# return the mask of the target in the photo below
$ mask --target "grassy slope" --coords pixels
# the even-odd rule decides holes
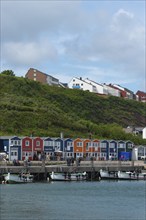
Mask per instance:
[[[0,75],[0,130],[1,134],[9,134],[30,135],[33,131],[34,135],[49,136],[58,136],[62,130],[66,136],[75,137],[80,136],[87,137],[90,131],[96,136],[99,137],[99,136],[112,138],[108,133],[104,132],[108,126],[108,124],[114,124],[110,127],[117,127],[117,133],[120,127],[125,127],[129,125],[138,126],[145,126],[146,118],[146,104],[130,100],[123,100],[122,98],[112,97],[100,97],[95,94],[83,91],[60,88],[41,84],[27,79],[9,76]]]

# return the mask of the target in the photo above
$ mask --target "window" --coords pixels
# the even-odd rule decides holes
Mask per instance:
[[[72,142],[68,141],[67,144],[67,146],[71,146],[70,147],[74,144]]]
[[[53,146],[52,141],[48,141],[48,146],[52,146],[52,144]]]
[[[107,144],[106,146],[106,143],[100,143],[100,146],[104,148],[106,148]]]
[[[45,141],[45,146],[52,146],[52,144],[53,146],[52,141]]]
[[[34,81],[36,81],[36,78],[34,76]]]
[[[115,148],[115,143],[110,143],[110,148]]]
[[[29,141],[25,141],[25,146],[29,146]]]
[[[80,147],[82,147],[82,142],[77,142],[77,146]]]
[[[36,77],[36,73],[34,73],[34,77]]]
[[[119,148],[124,148],[125,147],[124,143],[119,143]]]
[[[128,143],[127,146],[127,147],[131,149],[133,146],[133,144],[132,143]]]
[[[52,146],[52,141],[46,141],[44,142],[45,146]]]
[[[40,141],[37,141],[36,144],[36,146],[40,146]]]
[[[21,141],[19,140],[11,140],[11,145],[15,145],[16,146],[21,145]]]
[[[98,147],[99,143],[97,142],[93,142],[93,146]]]

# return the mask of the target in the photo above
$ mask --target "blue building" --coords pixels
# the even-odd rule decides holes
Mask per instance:
[[[64,158],[70,157],[74,157],[74,151],[73,144],[73,140],[69,138],[65,139],[64,140]]]
[[[22,159],[21,150],[21,139],[16,136],[12,138],[10,138],[10,144],[9,148],[10,146],[9,154],[9,158],[11,161],[16,160],[20,160]]]

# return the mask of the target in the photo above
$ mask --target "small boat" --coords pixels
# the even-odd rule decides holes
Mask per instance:
[[[117,172],[115,172],[104,170],[101,169],[100,172],[100,178],[103,179],[118,179],[118,177]]]
[[[4,175],[4,182],[7,183],[28,183],[33,182],[33,175],[31,175],[28,173],[24,173],[17,175],[19,174],[13,174],[7,173],[9,174]]]
[[[48,180],[59,181],[77,181],[86,180],[87,177],[86,172],[80,173],[56,173],[52,172],[50,176],[50,179]]]
[[[142,173],[130,172],[131,171],[127,172],[118,171],[118,179],[125,180],[146,180],[146,173]]]

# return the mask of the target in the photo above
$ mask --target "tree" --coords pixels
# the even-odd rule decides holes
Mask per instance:
[[[5,70],[0,73],[8,76],[15,76],[14,72],[11,70]]]

